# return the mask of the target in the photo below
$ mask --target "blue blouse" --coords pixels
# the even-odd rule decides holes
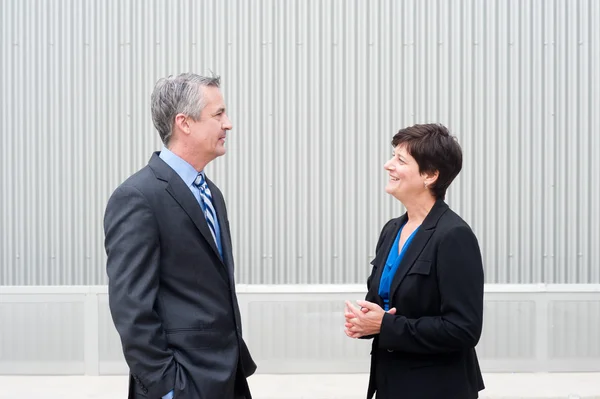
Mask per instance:
[[[379,291],[378,293],[384,303],[384,310],[389,311],[389,300],[391,284],[404,255],[409,245],[420,226],[416,228],[408,238],[404,244],[401,251],[399,253],[399,241],[402,230],[404,226],[402,226],[399,231],[391,248],[380,280]]]

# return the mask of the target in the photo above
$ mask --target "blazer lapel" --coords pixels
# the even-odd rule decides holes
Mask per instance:
[[[221,260],[217,247],[200,206],[198,202],[190,190],[179,176],[163,161],[159,157],[157,152],[152,157],[149,164],[156,174],[157,178],[163,180],[168,183],[166,190],[178,203],[188,215],[203,236],[208,242],[210,246],[220,260]]]
[[[429,240],[433,232],[432,230],[426,230],[421,227],[414,236],[412,241],[407,249],[395,275],[392,281],[390,292],[390,298],[392,298],[396,290],[408,272],[412,267],[415,261],[422,251]]]
[[[232,251],[229,228],[226,217],[226,206],[223,197],[218,189],[211,180],[207,178],[207,183],[212,194],[213,200],[213,205],[216,211],[221,233],[221,241],[223,256],[223,260],[229,272],[231,278],[233,278],[233,274],[234,272]]]
[[[416,260],[426,246],[436,227],[439,219],[446,211],[449,207],[441,200],[437,200],[433,207],[423,222],[406,251],[403,258],[393,279],[390,289],[390,298],[393,298],[394,294],[407,274],[413,266]]]
[[[407,219],[407,215],[405,214],[393,221],[388,234],[385,238],[378,253],[376,254],[376,258],[372,260],[371,264],[377,267],[376,273],[372,280],[375,297],[379,305],[383,308],[384,304],[379,295],[379,291],[382,274],[386,266],[387,258],[397,235],[400,227],[406,223]]]

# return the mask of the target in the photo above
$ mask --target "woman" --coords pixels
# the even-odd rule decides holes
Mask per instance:
[[[369,399],[377,392],[377,399],[475,399],[484,386],[475,350],[482,330],[483,300],[483,266],[477,239],[466,222],[450,209],[444,201],[447,188],[462,169],[462,151],[454,137],[440,124],[417,125],[400,130],[392,139],[393,157],[383,166],[390,176],[385,191],[400,201],[406,209],[406,213],[400,217],[389,221],[383,228],[378,241],[371,274],[367,281],[368,292],[365,301],[358,301],[359,309],[346,302],[346,334],[353,338],[373,338],[370,380],[367,397]]]

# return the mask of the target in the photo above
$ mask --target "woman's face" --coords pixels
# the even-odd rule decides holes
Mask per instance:
[[[428,191],[426,187],[427,176],[420,174],[418,165],[416,161],[408,152],[405,145],[399,145],[394,148],[392,158],[385,163],[384,168],[389,173],[389,179],[385,188],[386,192],[401,201],[419,196]]]

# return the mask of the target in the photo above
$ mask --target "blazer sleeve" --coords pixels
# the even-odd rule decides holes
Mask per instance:
[[[475,347],[480,338],[483,320],[483,291],[484,283],[482,259],[477,239],[468,226],[459,226],[450,230],[439,244],[437,256],[438,285],[441,299],[440,316],[433,316],[410,319],[401,315],[384,314],[379,340],[380,348],[420,354],[428,354],[452,352]]]
[[[168,346],[161,320],[155,311],[154,306],[159,288],[160,252],[158,226],[148,202],[139,190],[130,186],[120,186],[112,195],[107,205],[104,221],[108,282],[109,305],[113,321],[121,339],[125,359],[135,380],[141,384],[143,390],[148,392],[149,397],[160,398],[174,388],[176,366],[173,355]]]

